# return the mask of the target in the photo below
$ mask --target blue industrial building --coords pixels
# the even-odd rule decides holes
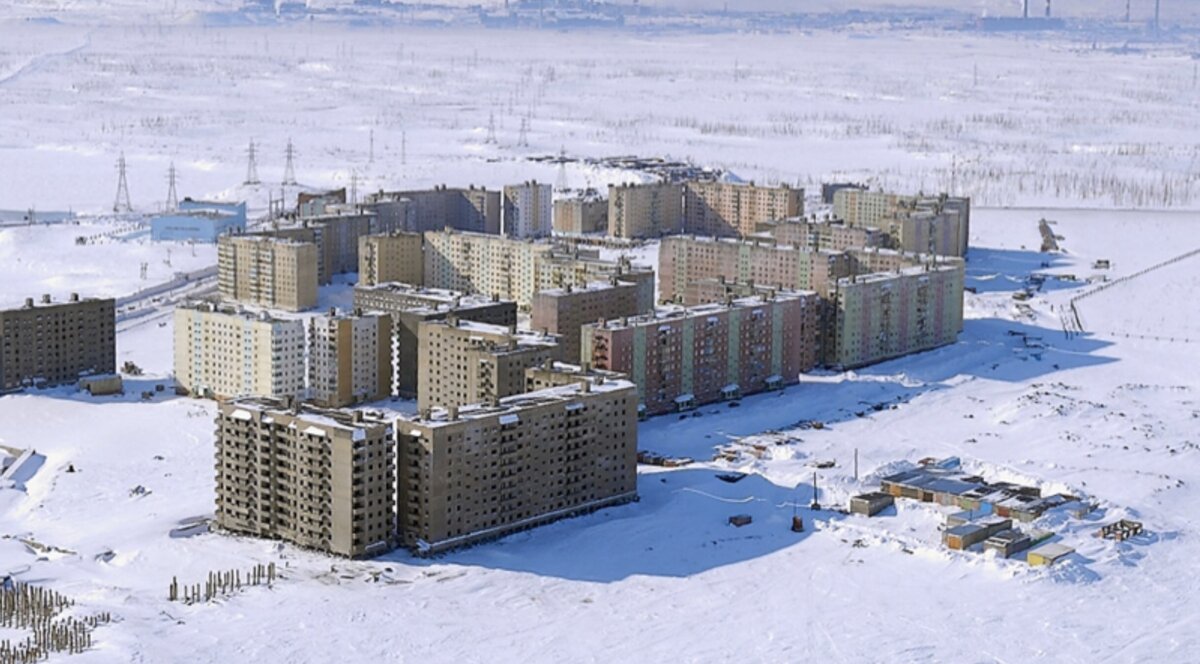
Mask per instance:
[[[177,211],[156,216],[151,219],[151,236],[153,241],[187,241],[213,243],[223,234],[244,232],[246,226],[247,218],[245,202],[233,203],[206,201],[197,201],[189,198],[181,201]]]

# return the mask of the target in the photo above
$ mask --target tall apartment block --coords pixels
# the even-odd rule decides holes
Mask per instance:
[[[850,226],[877,228],[891,236],[893,248],[904,251],[963,257],[968,252],[970,205],[969,198],[951,197],[944,194],[939,196],[913,196],[851,188],[837,190],[834,195],[834,214]]]
[[[652,238],[680,232],[684,216],[683,199],[683,185],[672,183],[654,183],[650,184],[631,184],[609,185],[608,232],[610,237],[633,239],[640,238]]]
[[[590,189],[574,197],[555,201],[554,206],[552,226],[555,233],[570,235],[576,235],[606,232],[608,217],[608,201],[595,191]]]
[[[192,302],[177,306],[174,316],[174,372],[179,389],[186,394],[219,399],[253,396],[303,398],[306,394],[306,332],[303,320],[282,320],[265,313],[253,314],[208,302]]]
[[[320,406],[335,408],[387,398],[392,393],[392,319],[389,314],[376,312],[339,313],[332,310],[329,315],[313,317],[310,321],[308,375],[310,398]]]
[[[829,221],[810,221],[802,219],[789,219],[759,227],[761,232],[757,236],[772,237],[778,244],[799,246],[814,250],[825,250],[839,252],[855,248],[872,247],[887,247],[891,244],[889,236],[881,230],[871,227],[857,227]]]
[[[23,307],[0,311],[0,391],[14,390],[29,385],[54,385],[77,382],[81,376],[93,374],[110,374],[115,372],[115,301],[111,299],[82,299],[74,293],[66,303],[55,303],[45,294],[37,306],[31,298],[26,299]]]
[[[335,208],[335,213],[303,218],[296,224],[254,234],[263,237],[272,237],[316,244],[317,248],[317,277],[319,285],[331,283],[334,275],[356,272],[359,267],[359,239],[363,236],[388,233],[403,229],[397,226],[400,222],[389,217],[366,212],[359,212]]]
[[[519,331],[512,327],[504,327],[462,320],[452,316],[443,320],[420,323],[418,335],[418,384],[417,395],[419,408],[450,407],[490,402],[525,391],[525,370],[555,360],[559,352],[555,338]]]
[[[505,186],[503,190],[503,202],[502,231],[505,236],[519,239],[548,237],[552,232],[552,218],[553,210],[551,185],[530,181],[522,184]]]
[[[307,548],[353,558],[382,554],[394,547],[396,515],[396,475],[394,431],[392,423],[365,418],[361,412],[330,411],[290,407],[283,402],[270,400],[246,400],[220,404],[216,418],[216,526],[232,532],[286,541]]]
[[[405,544],[419,554],[428,555],[504,535],[569,516],[637,499],[636,453],[637,443],[636,388],[627,380],[607,380],[602,377],[502,399],[496,404],[422,412],[422,416],[397,426],[400,530]]]
[[[257,236],[222,236],[218,243],[218,281],[220,294],[227,299],[249,304],[292,311],[301,311],[317,306],[318,273],[317,268],[318,248],[315,244],[278,238]]]
[[[535,293],[543,290],[581,285],[615,276],[639,284],[642,301],[648,309],[654,303],[654,273],[652,269],[631,265],[627,260],[609,261],[600,259],[597,253],[556,251],[554,245],[472,233],[442,231],[425,233],[425,281],[428,286],[469,293],[478,293],[516,302],[521,309],[530,309]]]
[[[651,315],[593,324],[585,327],[583,355],[595,368],[626,374],[637,386],[641,410],[650,415],[688,409],[715,401],[732,399],[797,382],[800,373],[811,370],[818,362],[819,316],[820,299],[814,292],[780,292],[715,304],[664,308]]]
[[[419,383],[418,336],[421,323],[445,319],[448,315],[455,315],[459,319],[508,327],[517,325],[517,308],[515,302],[498,300],[478,295],[467,295],[457,292],[417,287],[406,284],[389,283],[371,287],[357,286],[354,292],[354,307],[364,311],[380,311],[391,315],[394,327],[396,366],[395,393],[406,398],[416,398]]]
[[[501,192],[473,186],[466,188],[448,188],[443,185],[429,190],[382,192],[369,197],[367,207],[386,202],[408,200],[408,226],[396,229],[417,232],[441,230],[448,228],[476,233],[499,234],[501,229]]]
[[[729,281],[775,287],[782,290],[815,291],[824,295],[836,280],[851,273],[850,259],[843,253],[822,250],[818,251],[791,245],[779,245],[773,241],[754,239],[749,241],[682,236],[674,236],[662,239],[659,257],[659,295],[662,300],[690,305],[705,303],[693,299],[698,291],[692,287],[696,282],[724,277]]]
[[[687,182],[684,188],[684,206],[685,216],[683,232],[687,233],[714,236],[749,236],[756,232],[757,224],[802,215],[804,207],[804,190],[788,186],[772,187],[712,181]]]
[[[358,283],[367,286],[393,282],[423,285],[423,234],[396,231],[388,234],[362,236],[359,240],[359,250]]]
[[[831,320],[833,342],[827,345],[826,363],[836,367],[853,368],[953,343],[962,329],[964,264],[961,260],[952,259],[943,263],[901,268],[898,272],[882,272],[840,279],[834,289],[834,310]]]
[[[564,362],[581,363],[581,338],[583,326],[588,323],[624,317],[635,316],[645,310],[639,308],[639,290],[637,284],[619,281],[615,276],[609,281],[588,283],[582,286],[541,291],[534,296],[530,328],[558,336],[561,350],[560,356]]]

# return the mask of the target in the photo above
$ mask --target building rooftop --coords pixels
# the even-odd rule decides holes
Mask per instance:
[[[390,430],[393,424],[390,417],[381,418],[376,414],[369,411],[341,409],[324,409],[308,404],[290,403],[284,400],[261,397],[234,400],[220,406],[221,412],[234,419],[250,421],[257,412],[263,421],[269,421],[272,414],[293,416],[305,423],[327,429],[349,432],[355,440],[365,437],[364,430],[386,427]],[[315,431],[305,430],[312,435],[326,435],[319,429]],[[296,423],[291,423],[292,428],[297,428]]]
[[[654,313],[604,321],[603,325],[597,322],[592,326],[604,329],[622,329],[657,324],[666,324],[674,321],[703,316],[710,316],[732,310],[758,307],[771,304],[775,302],[817,297],[817,293],[810,291],[776,290],[773,295],[757,295],[734,298],[727,302],[702,304],[690,307],[679,305],[662,305],[656,308]]]
[[[474,404],[455,409],[435,408],[415,418],[406,417],[396,423],[401,432],[405,432],[405,425],[414,425],[433,428],[465,420],[470,421],[499,416],[503,424],[507,418],[513,423],[519,422],[520,413],[525,409],[562,402],[568,409],[590,393],[607,393],[636,388],[629,380],[598,377],[586,383],[574,383],[503,398],[496,405]]]
[[[630,282],[624,282],[620,281],[619,277],[615,276],[611,281],[593,281],[583,285],[560,288],[549,289],[540,291],[535,295],[542,295],[550,297],[560,297],[571,294],[575,294],[583,292],[596,292],[610,290],[619,287],[624,287],[628,288],[636,285]]]

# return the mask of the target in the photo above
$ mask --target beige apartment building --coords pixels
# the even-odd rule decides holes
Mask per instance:
[[[438,231],[448,228],[463,231],[490,234],[499,234],[501,230],[502,192],[472,185],[467,188],[451,188],[441,185],[428,190],[380,192],[369,197],[367,207],[374,208],[383,203],[406,201],[407,225],[396,229],[415,232]]]
[[[220,404],[216,421],[216,525],[226,531],[286,541],[303,547],[355,559],[383,554],[394,547],[396,516],[396,475],[394,430],[392,423],[364,417],[362,411],[341,411],[298,408],[276,400],[245,400]]]
[[[557,359],[559,350],[555,338],[516,330],[515,326],[505,327],[463,320],[453,315],[443,320],[420,323],[418,347],[418,408],[440,407],[447,408],[479,403],[488,403],[525,391],[525,370]]]
[[[607,228],[608,214],[608,201],[593,190],[587,190],[578,196],[559,200],[554,202],[552,226],[554,233],[568,235],[579,235],[605,232]]]
[[[565,517],[637,499],[636,453],[637,447],[636,387],[628,381],[591,377],[570,384],[501,399],[498,403],[422,412],[420,418],[398,422],[399,522],[404,544],[420,555],[428,555],[505,535]]]
[[[825,250],[839,252],[857,248],[890,246],[890,237],[880,229],[869,227],[857,227],[829,221],[811,221],[803,219],[790,219],[774,223],[759,226],[760,232],[756,236],[770,237],[779,244],[804,247],[813,250]]]
[[[359,250],[358,283],[367,286],[396,282],[420,286],[424,284],[423,271],[424,264],[423,245],[423,234],[396,231],[385,235],[369,235],[359,238]]]
[[[111,299],[83,299],[72,293],[67,303],[56,303],[46,294],[36,306],[32,298],[27,298],[23,307],[0,311],[0,392],[17,389],[30,385],[54,385],[78,382],[80,376],[115,373],[115,301]]]
[[[313,317],[310,321],[308,373],[309,397],[320,406],[335,408],[387,398],[392,392],[392,319],[389,314],[376,312],[339,313],[332,310],[329,315]]]
[[[503,203],[502,232],[505,236],[522,239],[547,237],[551,235],[553,210],[551,185],[530,181],[517,185],[511,185],[503,187]]]
[[[617,276],[608,281],[592,282],[579,287],[569,286],[565,288],[544,290],[535,295],[532,308],[531,329],[559,336],[562,360],[571,363],[580,363],[581,337],[583,325],[599,321],[638,315],[643,310],[639,308],[639,292],[637,284],[619,281]]]
[[[306,394],[306,332],[303,320],[280,320],[265,312],[254,314],[209,302],[193,302],[179,305],[174,313],[174,371],[179,390],[185,394],[220,399],[255,396],[303,398]]]
[[[834,195],[834,214],[849,226],[878,228],[890,236],[892,248],[904,251],[959,257],[966,256],[969,246],[970,198],[952,197],[945,194],[937,196],[914,196],[852,188],[838,190]]]
[[[218,242],[218,284],[221,297],[242,303],[293,311],[302,311],[316,306],[318,287],[318,247],[312,243],[260,236],[222,236]]]
[[[756,232],[757,224],[802,215],[804,208],[804,190],[784,185],[777,187],[757,186],[753,182],[749,184],[709,181],[687,183],[684,188],[684,233],[714,236],[749,236]]]
[[[653,238],[680,232],[684,216],[684,185],[671,183],[627,184],[610,185],[608,192],[608,236],[630,239]]]

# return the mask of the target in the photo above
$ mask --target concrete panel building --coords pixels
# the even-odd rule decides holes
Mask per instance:
[[[577,235],[606,232],[608,219],[608,201],[593,190],[589,189],[574,197],[555,201],[552,222],[553,230],[556,234]]]
[[[881,272],[837,280],[833,293],[833,309],[829,322],[831,329],[825,362],[832,366],[844,368],[858,367],[955,342],[962,327],[964,266],[960,259],[950,263],[903,268],[898,272]]]
[[[779,292],[772,295],[738,299],[726,303],[703,305],[691,308],[666,307],[650,315],[585,326],[582,355],[594,368],[625,373],[638,387],[640,406],[649,415],[691,408],[720,400],[728,400],[798,382],[799,374],[810,370],[818,363],[819,297],[811,292]]]
[[[390,233],[403,229],[398,226],[399,222],[389,217],[382,217],[376,214],[335,208],[336,212],[301,219],[298,223],[254,234],[258,236],[279,238],[315,244],[318,250],[317,273],[318,284],[329,284],[336,275],[356,272],[359,267],[359,239],[364,236]]]
[[[221,404],[216,419],[216,526],[231,532],[286,541],[310,549],[353,558],[369,557],[387,552],[394,547],[396,516],[396,475],[394,426],[389,422],[366,418],[360,411],[351,412],[289,407],[283,402],[267,400],[247,400]]]
[[[756,239],[750,240],[720,239],[685,236],[663,238],[659,256],[659,296],[664,301],[693,305],[705,303],[688,298],[696,292],[688,287],[698,281],[723,277],[728,281],[776,287],[782,290],[815,291],[824,295],[835,280],[851,274],[851,264],[846,254],[824,250],[816,251],[801,246],[779,245],[773,241]]]
[[[422,408],[441,407],[446,408],[470,404],[489,403],[525,391],[525,370],[557,359],[559,352],[555,338],[516,330],[515,326],[506,327],[461,320],[453,315],[443,320],[420,323],[418,334],[418,406]]]
[[[95,374],[111,374],[115,372],[115,301],[111,299],[81,299],[73,293],[67,302],[55,303],[45,294],[36,306],[32,298],[25,299],[24,307],[0,310],[0,392],[32,385],[74,384],[83,376]]]
[[[530,181],[522,184],[505,186],[503,190],[503,203],[502,232],[505,236],[519,239],[548,237],[552,232],[552,220],[553,210],[551,185]]]
[[[237,302],[292,311],[301,311],[317,306],[318,277],[317,266],[318,248],[315,244],[278,238],[257,236],[223,236],[218,243],[218,279],[219,291],[223,297]]]
[[[572,363],[581,362],[581,334],[584,325],[602,320],[635,316],[643,311],[639,306],[639,290],[637,284],[620,281],[615,277],[608,281],[590,283],[578,288],[571,286],[564,288],[541,291],[534,296],[531,321],[531,328],[536,331],[543,331],[559,337],[562,361]]]
[[[308,374],[309,397],[320,406],[335,408],[387,398],[392,392],[392,319],[389,314],[378,312],[339,313],[333,310],[327,315],[310,318]]]
[[[761,231],[760,235],[772,238],[779,244],[805,247],[811,250],[825,250],[839,252],[855,248],[872,247],[890,247],[890,239],[887,234],[877,228],[865,227],[855,227],[835,222],[796,219],[783,221],[759,227]]]
[[[683,219],[683,185],[671,183],[633,184],[609,185],[608,196],[608,236],[630,239],[659,237],[681,231]]]
[[[404,544],[419,554],[428,555],[500,536],[569,516],[637,499],[636,451],[637,445],[636,390],[629,381],[600,378],[501,399],[498,403],[423,412],[421,418],[398,422],[399,518]]]
[[[231,203],[208,201],[199,201],[186,198],[179,203],[178,210],[150,217],[152,241],[170,241],[215,243],[220,236],[228,234],[245,232],[247,218],[245,202]]]
[[[787,186],[771,187],[724,182],[708,181],[704,182],[688,182],[684,188],[684,218],[683,233],[713,236],[749,236],[756,232],[757,224],[802,215],[804,210],[804,190]]]
[[[940,196],[915,196],[851,188],[838,190],[834,195],[834,214],[849,226],[877,228],[888,234],[892,241],[891,248],[907,251],[959,257],[967,256],[969,241],[970,198]]]
[[[392,283],[369,287],[356,287],[354,293],[354,307],[364,311],[379,311],[392,314],[395,343],[396,374],[394,392],[403,398],[416,398],[419,383],[418,338],[420,324],[427,321],[443,320],[450,314],[456,315],[459,319],[508,327],[517,325],[517,308],[515,302],[494,300],[490,297]]]
[[[414,232],[439,231],[448,228],[463,231],[499,235],[501,228],[502,204],[500,191],[472,186],[465,188],[448,188],[443,185],[427,190],[381,192],[370,197],[367,206],[388,202],[407,200],[409,208],[407,212],[407,226],[395,229]]]
[[[423,272],[424,263],[422,234],[396,231],[385,235],[369,235],[359,238],[359,252],[358,281],[360,285],[372,286],[383,283],[398,282],[420,286],[424,283]]]
[[[264,313],[254,314],[209,302],[193,302],[179,305],[174,313],[174,371],[179,390],[190,395],[220,399],[255,396],[303,398],[306,394],[306,332],[303,320],[282,320]]]

